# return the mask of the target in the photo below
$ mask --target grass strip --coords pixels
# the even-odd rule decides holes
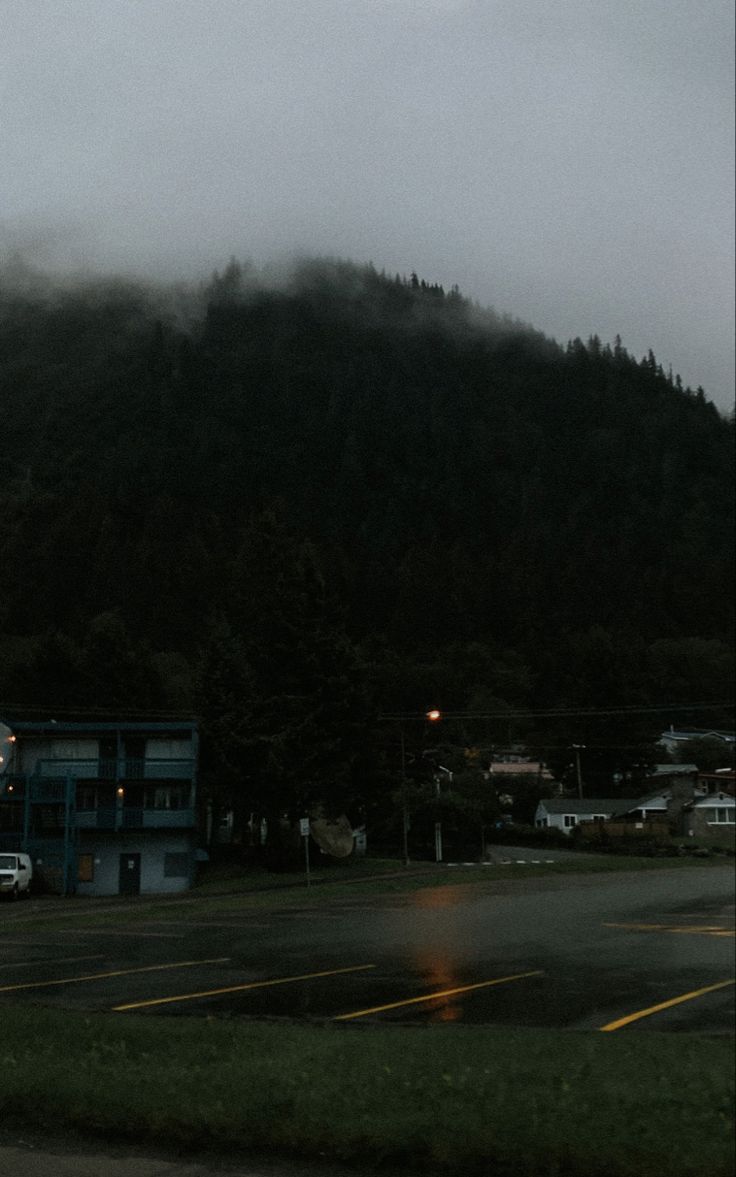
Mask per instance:
[[[494,1177],[646,1177],[732,1177],[733,1050],[731,1040],[719,1037],[630,1032],[619,1035],[432,1025],[426,1028],[309,1026],[222,1020],[178,1020],[139,1015],[87,1015],[49,1009],[5,1006],[0,1041],[0,1121],[5,1127],[79,1132],[197,1151],[310,1158],[350,1165],[401,1164],[403,1171],[464,1175],[493,1173]]]

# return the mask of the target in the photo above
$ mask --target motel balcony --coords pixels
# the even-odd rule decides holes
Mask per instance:
[[[196,770],[196,761],[192,759],[135,758],[120,757],[116,758],[74,759],[39,759],[32,776],[44,778],[72,778],[77,781],[86,780],[119,782],[167,780],[186,781],[193,782]]]
[[[73,828],[117,831],[125,829],[178,830],[195,828],[197,823],[195,805],[194,760],[141,760],[132,765],[129,760],[112,761],[44,759],[36,762],[34,774],[27,779],[23,793],[25,802],[47,821],[62,826],[68,822]]]
[[[190,829],[196,826],[196,816],[194,808],[145,808],[124,805],[117,807],[101,807],[86,809],[77,809],[74,816],[74,825],[76,829],[118,830],[123,829]]]

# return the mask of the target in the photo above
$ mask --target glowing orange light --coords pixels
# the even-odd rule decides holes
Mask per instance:
[[[123,797],[124,795],[124,788],[122,787],[118,787],[116,791],[118,797]]]
[[[432,722],[438,721],[441,717],[441,713],[438,709],[434,709],[427,712],[427,719]]]

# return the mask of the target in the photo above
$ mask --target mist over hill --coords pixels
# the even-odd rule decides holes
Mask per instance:
[[[471,304],[457,290],[324,259],[299,263],[286,279],[233,263],[198,289],[98,279],[49,283],[19,267],[0,273],[0,619],[4,642],[0,674],[0,712],[193,709],[210,723],[213,746],[235,777],[254,750],[250,730],[273,730],[274,700],[310,698],[315,778],[338,780],[336,748],[362,715],[385,710],[651,706],[719,702],[730,698],[733,624],[733,423],[649,356],[635,360],[618,340],[557,343],[512,318]],[[299,755],[295,736],[281,764]],[[227,714],[231,734],[214,730]],[[714,710],[705,723],[729,720]]]

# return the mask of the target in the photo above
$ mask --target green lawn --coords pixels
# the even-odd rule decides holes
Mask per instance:
[[[5,1007],[2,1012],[0,1120],[6,1128],[92,1133],[116,1141],[245,1155],[252,1153],[330,1160],[348,1166],[380,1162],[401,1165],[403,1170],[508,1177],[724,1177],[732,1174],[733,1051],[730,1039],[634,1032],[616,1036],[587,1033],[434,1026],[427,1028],[305,1026],[116,1015],[88,1015],[37,1008]]]

